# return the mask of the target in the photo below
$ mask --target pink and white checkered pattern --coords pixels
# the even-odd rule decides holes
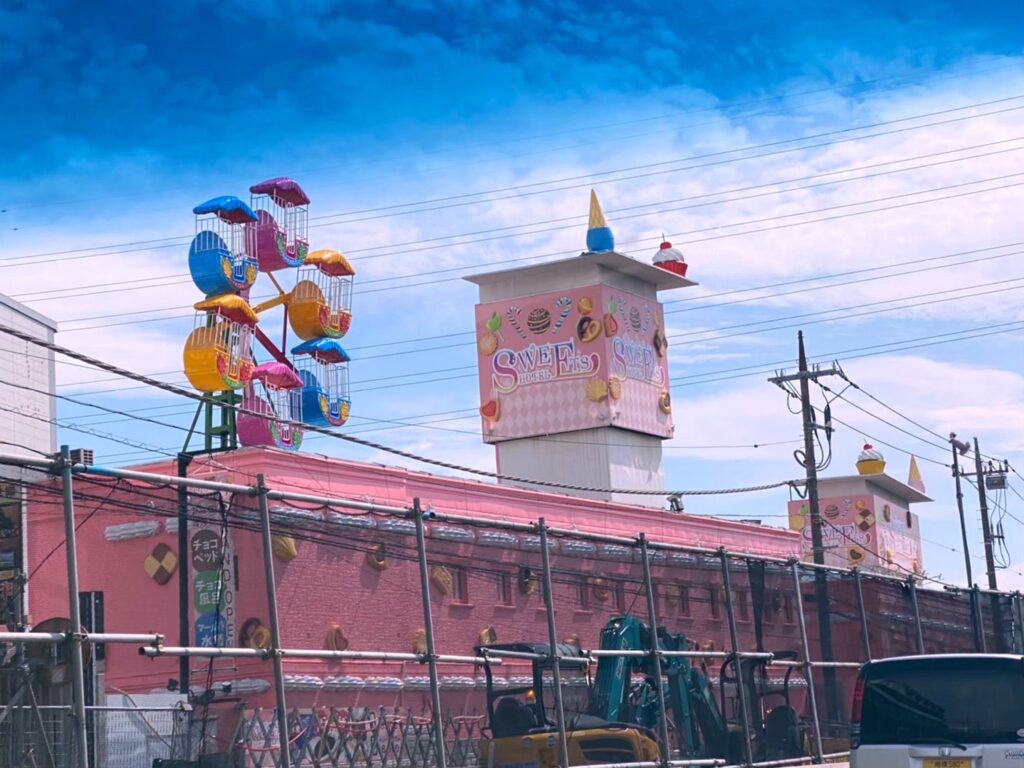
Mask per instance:
[[[499,422],[493,424],[483,421],[483,434],[485,442],[492,443],[502,440],[527,436],[546,435],[591,428],[611,422],[608,402],[594,403],[587,399],[585,392],[589,379],[581,378],[522,387],[511,393],[498,396],[501,410]]]

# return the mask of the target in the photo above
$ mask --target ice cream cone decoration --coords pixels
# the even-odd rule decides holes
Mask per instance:
[[[925,493],[925,486],[916,461],[916,457],[912,456],[910,463],[908,481],[908,485],[921,493]]]
[[[862,451],[859,455],[856,464],[858,471],[861,475],[880,474],[883,472],[886,464],[883,455],[870,444],[865,444]]]
[[[663,235],[663,241],[652,259],[653,264],[658,267],[679,275],[685,277],[688,267],[682,254],[678,249],[674,248],[670,242],[665,240]]]
[[[614,251],[614,237],[610,228],[607,223],[595,192],[591,190],[588,231],[586,237],[587,251],[592,253]]]

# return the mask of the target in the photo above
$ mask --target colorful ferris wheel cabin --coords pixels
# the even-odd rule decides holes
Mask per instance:
[[[319,338],[304,342],[291,350],[293,355],[298,356],[295,362],[296,371],[303,382],[302,397],[302,416],[305,423],[318,426],[335,427],[343,425],[348,419],[351,405],[347,364],[351,359],[336,340],[328,338]]]
[[[309,254],[299,272],[297,281],[292,291],[288,307],[288,318],[293,331],[300,339],[309,340],[323,337],[340,338],[346,334],[351,324],[351,304],[354,269],[341,253],[331,250],[319,250]]]
[[[250,186],[251,204],[258,221],[254,224],[256,250],[260,269],[267,272],[300,266],[304,261],[308,252],[308,209],[309,199],[298,183],[291,179],[280,177]]]
[[[255,367],[250,383],[245,387],[242,403],[242,412],[238,414],[236,422],[239,441],[244,446],[267,446],[296,452],[301,446],[303,435],[302,429],[289,423],[302,421],[302,409],[303,381],[291,366],[281,362],[270,362]]]
[[[245,202],[234,196],[221,196],[194,207],[193,212],[196,216],[196,232],[189,249],[189,269],[194,283],[207,297],[248,290],[256,280],[258,268],[256,256],[254,224],[258,217]]]
[[[187,338],[183,355],[184,371],[193,388],[205,392],[215,392],[238,389],[248,383],[252,376],[254,365],[251,354],[252,330],[257,321],[257,316],[243,298],[233,293],[209,298],[194,305],[197,312],[195,328]]]

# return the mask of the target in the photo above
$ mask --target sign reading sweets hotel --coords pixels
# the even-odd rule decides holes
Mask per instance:
[[[478,305],[475,312],[483,437],[488,444],[504,440],[612,426],[665,438],[673,436],[668,377],[667,348],[662,307],[657,301],[603,285],[592,286]]]

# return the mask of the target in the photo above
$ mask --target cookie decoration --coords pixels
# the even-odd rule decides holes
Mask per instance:
[[[488,645],[497,642],[497,632],[493,626],[489,626],[481,630],[478,636],[478,645]]]
[[[666,338],[660,327],[656,327],[652,343],[655,351],[658,357],[666,357],[668,343]]]
[[[857,565],[863,562],[866,557],[866,552],[860,547],[856,545],[849,547],[847,554],[848,562],[852,565]]]
[[[272,551],[275,556],[284,562],[289,562],[293,560],[297,557],[297,549],[295,541],[293,537],[285,535],[274,535],[272,538]]]
[[[344,651],[348,649],[349,645],[349,641],[339,624],[333,623],[328,625],[325,641],[325,649],[332,651]]]
[[[593,310],[593,301],[590,297],[584,296],[579,299],[577,306],[578,311],[582,315],[590,315]]]
[[[168,583],[177,569],[178,559],[174,551],[167,545],[159,542],[145,559],[144,564],[144,569],[148,576],[159,585],[163,586]]]
[[[862,509],[857,512],[856,521],[857,527],[862,531],[867,532],[875,523],[875,515],[868,509]]]

